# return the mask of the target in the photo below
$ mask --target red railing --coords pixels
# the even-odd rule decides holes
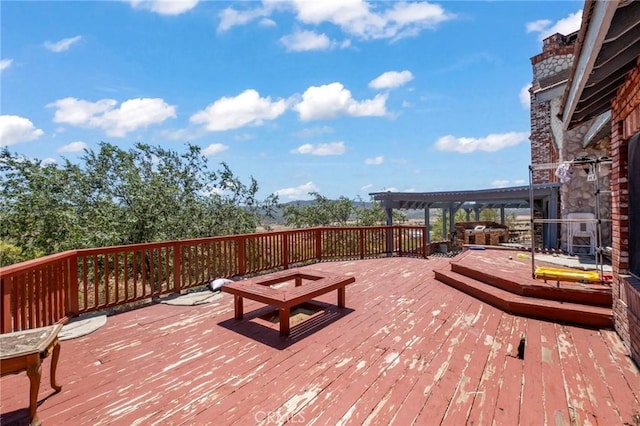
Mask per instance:
[[[69,251],[0,268],[0,281],[2,292],[2,315],[0,319],[0,332],[5,333],[50,325],[68,317],[95,311],[112,309],[150,301],[162,295],[204,285],[215,278],[240,276],[325,260],[362,259],[389,255],[425,257],[432,252],[427,245],[424,227],[389,227],[316,228],[120,246]]]

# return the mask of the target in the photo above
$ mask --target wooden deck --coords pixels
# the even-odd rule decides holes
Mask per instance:
[[[640,374],[614,330],[590,329],[510,315],[435,280],[433,269],[445,267],[451,259],[387,258],[383,259],[314,264],[309,268],[356,276],[356,282],[348,286],[345,309],[335,307],[335,293],[318,298],[323,309],[292,328],[290,337],[279,337],[278,325],[262,318],[273,309],[254,301],[246,301],[244,320],[233,319],[233,296],[224,293],[214,303],[196,306],[155,305],[111,316],[104,327],[85,337],[62,342],[57,378],[63,390],[54,396],[48,385],[48,359],[44,363],[38,415],[45,425],[135,425],[312,424],[323,425],[348,424],[538,425],[549,424],[635,425],[632,416],[640,410]],[[28,380],[24,374],[1,378],[1,425],[20,424],[28,417]],[[521,335],[526,337],[524,360],[516,357]]]

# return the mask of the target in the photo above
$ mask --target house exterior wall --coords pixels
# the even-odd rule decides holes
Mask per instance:
[[[572,179],[560,187],[560,219],[566,219],[569,213],[592,213],[598,217],[596,213],[597,204],[599,205],[599,217],[604,219],[600,225],[601,239],[602,246],[611,246],[612,242],[611,225],[611,216],[610,165],[599,165],[596,173],[598,188],[600,192],[598,203],[596,201],[596,183],[587,180],[587,173],[580,167],[572,167]],[[560,161],[569,161],[577,158],[586,157],[593,159],[611,156],[610,149],[610,137],[605,137],[585,147],[583,145],[583,139],[594,120],[591,120],[566,132],[564,136],[564,143],[560,151]],[[567,238],[568,226],[562,226],[562,248],[567,250]]]
[[[574,43],[573,39],[559,34],[554,34],[543,41],[543,52],[531,58],[533,70],[533,78],[531,91],[531,159],[532,164],[556,163],[559,159],[559,146],[562,140],[562,132],[553,132],[558,127],[552,122],[557,119],[553,114],[557,110],[563,90],[556,90],[556,95],[547,92],[553,92],[553,88],[548,88],[544,82],[551,80],[556,76],[570,69],[573,63],[573,57]],[[532,183],[541,183],[558,182],[552,170],[537,170],[532,171]]]
[[[640,283],[629,274],[629,212],[628,179],[628,143],[632,136],[640,131],[640,57],[633,71],[628,74],[623,85],[619,89],[612,103],[612,119],[611,154],[613,162],[611,172],[613,252],[612,250],[614,322],[616,330],[623,340],[629,347],[632,356],[636,363],[640,363]]]
[[[531,164],[536,165],[569,161],[579,157],[598,158],[610,155],[608,137],[587,146],[583,146],[583,139],[593,121],[588,122],[568,131],[563,130],[564,126],[559,116],[562,104],[566,77],[573,64],[575,43],[576,37],[571,35],[554,34],[543,41],[543,52],[531,58],[533,69],[533,78],[531,92]],[[561,186],[558,218],[566,220],[568,213],[596,213],[595,184],[586,180],[588,175],[580,169],[574,167],[571,180]],[[534,167],[532,173],[532,184],[558,182],[554,169],[538,169]],[[611,217],[611,199],[608,193],[600,191],[600,217],[607,219]],[[611,246],[611,224],[606,220],[601,227],[602,246]],[[610,188],[608,170],[600,170],[606,173],[598,173],[600,189],[606,191]],[[561,223],[558,229],[562,249],[567,250],[567,240],[568,226]]]

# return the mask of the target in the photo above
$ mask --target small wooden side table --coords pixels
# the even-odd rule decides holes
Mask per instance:
[[[58,334],[62,327],[61,323],[56,325],[10,333],[0,334],[0,376],[18,373],[26,370],[30,383],[29,421],[33,425],[41,424],[36,414],[41,374],[41,364],[43,359],[52,354],[50,377],[50,385],[57,393],[62,389],[56,382],[55,377],[60,350],[60,345],[58,339]]]

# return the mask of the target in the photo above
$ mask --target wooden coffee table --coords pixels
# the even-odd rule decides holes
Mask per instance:
[[[26,371],[30,381],[29,420],[31,425],[40,424],[36,413],[38,395],[41,377],[41,361],[52,353],[50,376],[51,387],[57,392],[61,391],[61,386],[57,385],[55,378],[60,349],[58,334],[62,327],[61,323],[56,325],[10,333],[0,334],[0,376]]]
[[[319,271],[296,269],[290,269],[245,280],[230,283],[222,287],[223,291],[234,295],[234,304],[235,318],[240,320],[243,316],[243,299],[246,298],[277,307],[279,311],[280,335],[287,336],[290,332],[290,318],[291,308],[335,289],[338,293],[337,302],[338,307],[345,307],[346,299],[346,286],[356,281],[354,276],[348,276],[334,275]],[[289,281],[295,281],[295,287],[273,288],[272,285],[283,283]]]

